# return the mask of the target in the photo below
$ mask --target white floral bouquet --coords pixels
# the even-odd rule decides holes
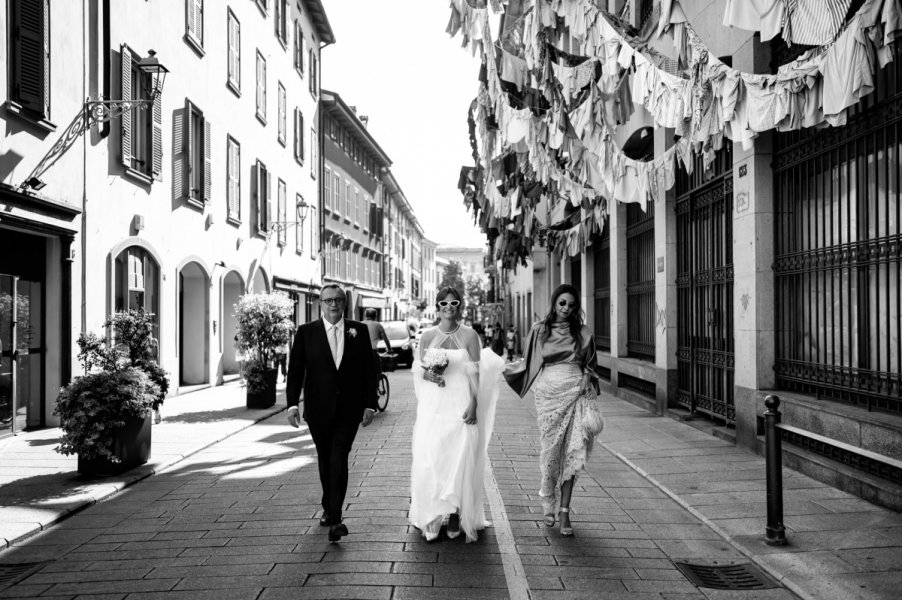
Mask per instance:
[[[428,348],[424,354],[421,363],[424,369],[429,371],[437,376],[442,375],[449,363],[448,355],[445,351],[439,348]],[[445,387],[444,380],[436,384],[440,387]]]

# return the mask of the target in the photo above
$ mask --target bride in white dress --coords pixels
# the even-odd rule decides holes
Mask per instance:
[[[413,372],[417,402],[417,418],[413,429],[410,521],[430,541],[438,538],[442,524],[447,523],[446,534],[453,539],[463,532],[467,542],[477,541],[478,531],[489,525],[485,517],[483,505],[483,481],[488,444],[493,425],[500,378],[505,362],[491,350],[482,351],[479,336],[473,329],[459,324],[462,306],[458,291],[447,287],[437,294],[441,324],[422,333]],[[444,371],[438,372],[424,368],[423,357],[428,359],[438,353],[447,356],[448,364]]]

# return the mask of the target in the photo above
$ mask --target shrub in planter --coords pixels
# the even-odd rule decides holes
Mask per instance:
[[[115,431],[126,426],[129,419],[149,417],[160,388],[140,369],[125,365],[114,370],[104,370],[77,377],[60,392],[54,413],[59,415],[63,432],[57,451],[67,455],[78,454],[79,458],[88,460],[102,457],[116,464],[121,459],[113,452]]]
[[[151,334],[153,325],[151,315],[142,311],[119,312],[106,321],[104,326],[113,330],[117,344],[113,345],[103,338],[91,333],[82,333],[77,341],[80,351],[78,356],[84,367],[85,374],[72,380],[60,393],[54,413],[59,416],[63,433],[56,451],[66,455],[79,454],[79,471],[98,471],[124,461],[123,467],[137,466],[149,459],[150,443],[150,415],[162,402],[168,389],[168,379],[153,357],[154,341]]]
[[[157,342],[152,334],[154,325],[152,313],[148,313],[142,310],[118,311],[104,323],[104,327],[112,329],[112,333],[118,347],[123,351],[131,365],[144,371],[152,382],[158,386],[159,390],[155,399],[153,408],[158,424],[160,421],[160,415],[159,411],[169,390],[169,384],[167,373],[156,360]]]
[[[246,358],[244,369],[244,381],[248,394],[248,407],[258,407],[271,406],[275,400],[276,361],[278,352],[291,341],[294,326],[292,321],[293,303],[283,292],[269,294],[248,294],[241,296],[235,307],[237,322],[237,348]]]

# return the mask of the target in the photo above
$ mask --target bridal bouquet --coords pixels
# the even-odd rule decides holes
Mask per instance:
[[[437,348],[429,348],[425,353],[421,362],[423,368],[438,376],[442,375],[449,363],[448,355],[444,350]],[[445,387],[444,380],[436,384],[440,387]]]

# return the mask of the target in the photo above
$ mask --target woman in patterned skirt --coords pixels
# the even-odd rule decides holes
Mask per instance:
[[[572,285],[564,284],[555,289],[551,298],[551,307],[545,319],[534,324],[529,334],[524,359],[506,367],[505,378],[512,389],[522,397],[531,387],[534,393],[541,439],[540,467],[541,471],[541,494],[545,525],[552,528],[558,515],[562,536],[573,536],[570,518],[570,501],[575,480],[589,459],[594,443],[594,436],[586,434],[583,427],[585,404],[579,398],[595,396],[594,381],[598,378],[594,370],[596,355],[594,337],[589,327],[584,325],[578,292]]]

